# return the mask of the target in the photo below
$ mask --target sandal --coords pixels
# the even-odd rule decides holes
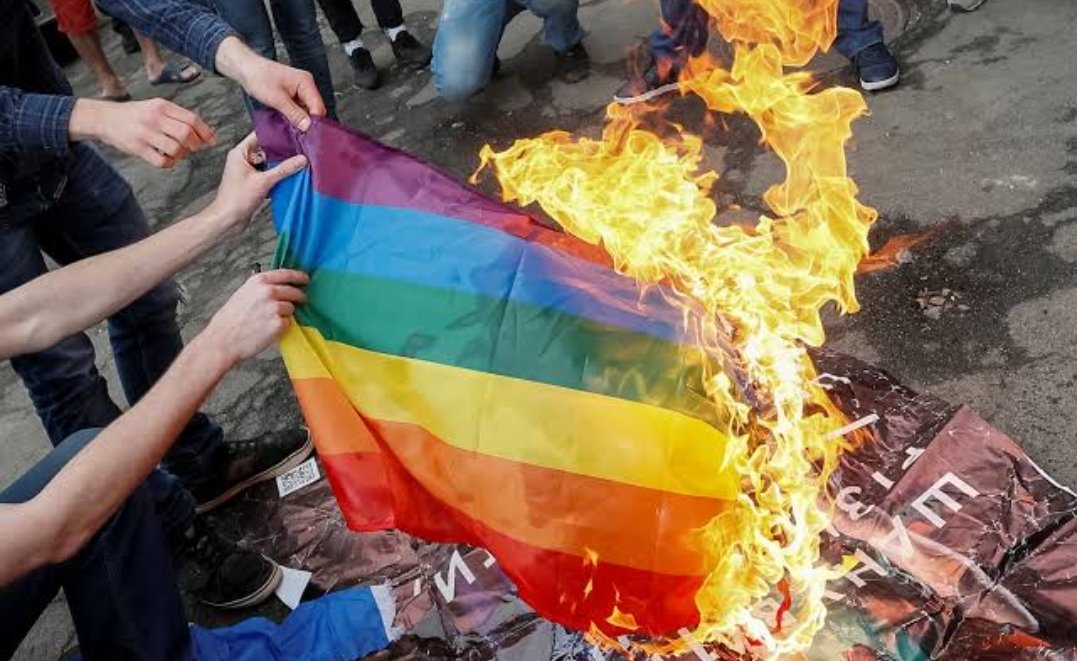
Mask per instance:
[[[101,94],[98,98],[105,101],[121,103],[126,102],[132,99],[131,93],[125,92],[123,94],[115,95],[109,95]]]
[[[172,63],[166,65],[157,77],[150,80],[150,84],[154,86],[166,84],[187,84],[199,78],[202,70],[190,62],[186,62],[181,65],[172,64]]]

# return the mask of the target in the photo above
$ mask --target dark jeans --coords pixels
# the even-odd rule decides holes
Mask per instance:
[[[351,0],[317,0],[322,11],[325,15],[334,34],[342,44],[359,38],[364,28]],[[399,0],[371,0],[371,5],[379,27],[383,29],[395,28],[400,26],[404,23],[403,11]]]
[[[271,21],[263,0],[214,0],[217,11],[224,20],[239,33],[248,46],[261,55],[272,60],[277,59],[273,29],[275,25],[285,46],[291,65],[311,73],[331,117],[336,118],[335,98],[327,55],[320,34],[313,0],[270,0],[270,7],[273,16]],[[262,104],[244,94],[245,102],[250,112],[264,108]]]
[[[664,27],[654,32],[650,39],[651,50],[657,60],[669,62],[676,67],[682,66],[692,57],[697,57],[705,50],[708,37],[707,26],[708,14],[691,0],[661,0],[661,11]],[[868,15],[868,0],[840,0],[837,21],[837,37],[834,43],[835,50],[850,59],[866,47],[883,42],[882,25],[877,21],[870,21]]]
[[[98,534],[72,560],[38,569],[0,590],[0,658],[8,658],[62,587],[77,631],[81,654],[86,661],[138,659],[142,661],[171,661],[191,658],[188,629],[165,540],[146,486],[137,489]],[[57,446],[48,456],[0,495],[0,504],[22,503],[34,498],[76,453],[97,435],[96,429],[78,432]]]
[[[151,233],[147,222],[125,181],[92,149],[82,144],[73,148],[65,175],[57,187],[42,191],[19,190],[17,204],[10,205],[0,219],[0,293],[10,291],[48,271],[43,252],[61,265],[132,244]],[[10,362],[22,380],[54,446],[80,429],[105,427],[120,415],[120,409],[110,398],[106,381],[96,369],[94,348],[87,334],[78,333],[43,351],[15,358]],[[162,375],[183,348],[176,316],[178,295],[174,283],[168,280],[108,319],[108,333],[123,389],[130,404],[137,402]],[[171,474],[156,470],[147,483],[169,535],[185,530],[194,516],[194,500],[175,476],[191,487],[212,474],[211,469],[226,457],[222,430],[201,412],[192,419],[162,464]]]

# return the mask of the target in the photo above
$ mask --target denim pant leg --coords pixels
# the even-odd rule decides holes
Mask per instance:
[[[452,101],[464,100],[481,90],[489,81],[506,20],[510,17],[510,8],[505,0],[444,0],[433,48],[432,68],[435,86],[441,96]]]
[[[837,29],[837,36],[834,45],[835,49],[847,58],[851,59],[864,49],[875,44],[884,42],[882,24],[878,21],[869,20],[868,0],[840,0],[838,6]]]
[[[537,16],[544,20],[543,37],[545,43],[558,53],[564,53],[582,41],[584,33],[578,19],[579,0],[518,0],[520,4]]]
[[[169,556],[152,502],[144,487],[139,487],[98,534],[71,561],[41,568],[0,589],[0,658],[9,658],[40,615],[62,587],[75,623],[82,654],[87,661],[130,658],[165,661],[190,658],[189,635]],[[32,499],[63,467],[79,451],[97,435],[96,429],[75,433],[0,495],[0,503],[21,503]]]
[[[325,16],[331,29],[338,40],[342,44],[358,39],[361,35],[364,29],[362,22],[351,0],[317,0],[318,5]]]
[[[288,53],[291,66],[311,72],[331,118],[337,118],[334,90],[327,55],[318,24],[314,0],[270,0],[270,5],[273,15],[273,20]]]
[[[677,69],[684,66],[691,57],[697,57],[703,53],[706,48],[709,36],[708,28],[709,16],[706,11],[692,0],[661,0],[661,18],[664,26],[652,33],[649,41],[652,54],[656,62],[667,62]]]

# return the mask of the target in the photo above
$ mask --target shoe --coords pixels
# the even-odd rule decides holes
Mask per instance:
[[[653,62],[643,74],[626,82],[614,95],[614,102],[624,105],[628,105],[648,101],[664,94],[678,90],[679,68],[671,66],[662,66],[657,62]]]
[[[250,607],[261,603],[272,595],[280,583],[283,573],[277,564],[260,554],[244,550],[224,539],[197,517],[173,551],[181,584],[194,596],[203,603],[216,608],[232,610]]]
[[[432,51],[405,30],[397,34],[396,39],[390,39],[390,44],[395,58],[402,64],[410,68],[420,69],[428,65],[432,58]]]
[[[273,479],[303,463],[312,454],[313,446],[309,431],[305,429],[293,429],[269,433],[256,439],[234,442],[225,444],[228,459],[214,464],[219,467],[213,475],[191,489],[199,514],[207,512],[219,506],[255,484]]]
[[[349,60],[353,71],[355,84],[359,87],[368,90],[373,90],[378,88],[381,83],[381,78],[380,73],[376,67],[370,52],[366,48],[360,47],[354,50],[349,56]]]
[[[572,84],[580,81],[588,77],[590,73],[590,58],[581,41],[565,52],[558,54],[558,62],[556,76],[565,83]]]
[[[900,74],[898,62],[883,43],[876,43],[862,50],[853,57],[853,63],[858,72],[861,87],[866,91],[878,91],[889,88],[897,84]]]
[[[979,8],[987,0],[947,0],[948,5],[951,10],[970,12]]]

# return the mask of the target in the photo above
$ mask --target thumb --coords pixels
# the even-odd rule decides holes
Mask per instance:
[[[276,166],[260,174],[263,179],[267,189],[272,187],[282,180],[292,175],[297,173],[306,167],[308,163],[307,158],[302,155],[297,155],[289,158]]]
[[[284,115],[292,125],[302,132],[306,132],[310,127],[312,121],[307,111],[297,103],[290,97],[286,97],[276,105],[276,109]]]

